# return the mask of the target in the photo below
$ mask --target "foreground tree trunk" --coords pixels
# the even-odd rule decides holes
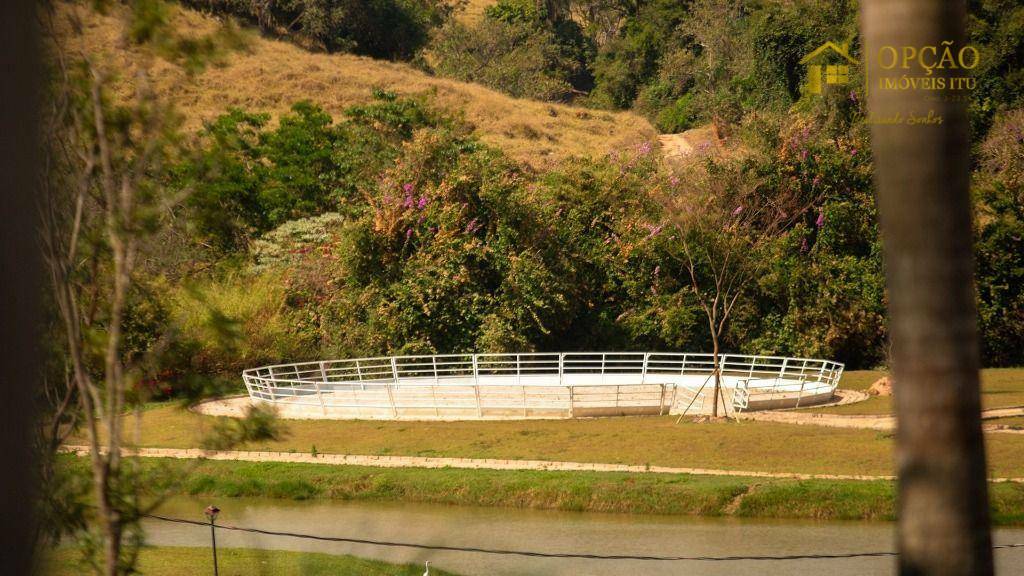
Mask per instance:
[[[872,118],[942,116],[941,124],[873,124],[871,128],[889,300],[895,402],[898,426],[896,452],[899,476],[899,566],[901,575],[983,575],[993,573],[984,449],[980,423],[978,335],[976,321],[969,179],[969,136],[965,105],[950,92],[880,89],[879,80],[883,74],[925,76],[913,61],[910,69],[881,70],[876,56],[883,47],[939,47],[952,40],[954,53],[965,44],[965,7],[963,1],[907,0],[863,0],[862,11],[868,70],[868,98]],[[935,70],[935,77],[963,75],[963,70]]]
[[[40,495],[32,484],[34,462],[32,448],[36,395],[41,379],[40,344],[40,264],[36,244],[35,169],[37,165],[37,108],[40,74],[36,20],[37,4],[28,0],[5,0],[0,6],[0,57],[5,75],[0,91],[0,127],[4,136],[0,140],[0,172],[4,175],[0,188],[0,270],[5,278],[0,283],[3,307],[0,317],[0,338],[4,342],[0,352],[4,373],[1,382],[4,399],[0,406],[0,451],[5,469],[0,474],[0,492],[3,498],[3,512],[0,516],[0,575],[26,575],[32,572],[35,533],[33,518],[34,499]]]

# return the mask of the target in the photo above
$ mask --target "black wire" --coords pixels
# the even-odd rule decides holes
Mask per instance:
[[[215,524],[216,528],[226,530],[322,541],[351,543],[390,547],[399,547],[441,551],[471,552],[500,555],[511,555],[546,558],[565,558],[607,560],[678,561],[773,561],[819,559],[835,559],[897,556],[897,552],[887,551],[820,554],[729,556],[665,556],[588,554],[578,553],[559,553],[452,546],[402,542],[383,541],[343,537],[326,536],[266,530],[257,528]],[[163,521],[207,527],[210,523],[186,519],[169,517],[153,514],[143,514],[139,516]],[[993,549],[1016,548],[1024,548],[1024,544],[993,545]]]

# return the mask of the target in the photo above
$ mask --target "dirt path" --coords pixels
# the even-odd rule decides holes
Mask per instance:
[[[803,425],[812,425],[829,427],[883,430],[892,430],[895,426],[895,418],[891,415],[849,415],[803,412],[798,411],[767,411],[759,412],[737,413],[740,419]],[[982,420],[1024,415],[1024,407],[1009,407],[982,411]],[[985,425],[983,429],[987,432],[1024,434],[1024,430],[1007,428],[996,425]]]
[[[709,126],[691,129],[681,133],[671,134],[662,134],[658,136],[659,142],[664,158],[671,162],[680,162],[696,154],[706,155],[718,150],[718,141],[715,135],[713,127]]]
[[[332,465],[344,465],[395,468],[435,468],[554,471],[610,472],[704,475],[777,479],[820,480],[855,480],[859,481],[894,480],[894,476],[886,475],[811,474],[713,469],[556,461],[396,456],[293,453],[285,452],[231,451],[210,451],[198,449],[141,448],[136,450],[125,450],[125,454],[143,457],[258,462],[302,463]],[[62,451],[84,457],[90,451],[84,446],[64,446]],[[1024,483],[1024,478],[991,478],[989,482],[1007,482]]]
[[[491,459],[397,456],[354,455],[243,451],[212,451],[197,449],[141,448],[136,450],[125,450],[125,454],[147,457],[220,460],[254,462],[272,462],[383,467],[444,468],[506,470],[613,472],[677,474],[749,477],[780,479],[869,480],[893,480],[893,476],[826,474],[811,474],[710,469],[556,461]],[[86,446],[64,446],[63,451],[81,456],[89,454]],[[1017,481],[1017,479],[1000,479],[1000,481]]]

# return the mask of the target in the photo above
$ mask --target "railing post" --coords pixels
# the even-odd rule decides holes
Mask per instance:
[[[250,383],[249,376],[243,372],[243,382],[245,386],[250,399],[254,398],[253,397],[252,387]]]
[[[479,369],[478,356],[474,353],[472,356],[472,361],[474,377],[474,389],[476,400],[478,417],[482,417],[482,408],[479,379]]]
[[[437,356],[432,354],[431,358],[434,377],[434,382],[437,386],[439,379],[437,365]]]
[[[606,353],[601,353],[601,380],[602,384],[606,383],[605,367],[606,365]]]
[[[365,384],[363,384],[363,375],[361,369],[361,364],[360,359],[356,359],[356,365],[358,378],[360,385],[361,390],[365,390]]]
[[[274,368],[269,366],[268,370],[269,376],[267,390],[270,395],[271,402],[276,402],[276,396],[275,398],[274,388],[276,385],[275,379]]]
[[[393,384],[386,384],[386,390],[388,394],[389,401],[391,405],[393,417],[397,418],[397,407],[394,396]]]
[[[734,411],[739,410],[746,410],[749,406],[749,379],[745,380],[737,380],[737,384],[734,389],[735,391],[732,402]]]
[[[564,386],[564,362],[565,354],[560,352],[559,357],[559,364],[558,368],[559,378],[559,384]]]
[[[646,376],[648,368],[648,362],[650,353],[645,353],[643,359],[641,385],[644,385],[646,382]]]
[[[386,387],[392,410],[393,416],[397,418],[397,406],[395,401],[393,388],[397,386],[399,381],[396,358],[393,355],[390,359],[393,377],[393,384],[388,384]]]
[[[316,388],[316,393],[322,409],[323,414],[326,415],[326,409],[322,395],[321,387],[319,382],[313,381]],[[327,384],[327,378],[324,361],[319,362],[319,367],[321,375],[321,379],[323,383]]]
[[[798,395],[797,401],[795,407],[799,408],[803,393],[805,385],[805,380],[801,378],[801,385],[799,390]]]
[[[718,363],[715,368],[716,369],[719,383],[719,398],[722,402],[723,410],[726,411],[725,416],[728,416],[727,409],[728,403],[725,397],[728,388],[725,384],[724,379],[724,367],[726,364],[728,354],[721,354],[718,359]]]

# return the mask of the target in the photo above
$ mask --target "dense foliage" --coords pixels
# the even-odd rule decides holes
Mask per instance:
[[[345,211],[358,210],[360,190],[373,180],[378,172],[395,158],[402,142],[411,138],[414,130],[426,126],[436,126],[440,119],[414,100],[397,100],[394,94],[377,91],[373,104],[349,108],[345,122],[334,124],[329,116],[317,107],[307,102],[295,103],[291,113],[281,117],[276,128],[267,130],[268,115],[232,110],[208,124],[203,134],[204,147],[194,160],[181,166],[178,177],[184,187],[192,189],[189,199],[196,232],[202,240],[224,250],[242,248],[253,235],[263,233],[292,219],[318,214],[330,209]]]
[[[800,197],[807,205],[778,236],[746,256],[758,268],[727,324],[722,346],[730,351],[834,357],[858,368],[886,362],[885,293],[860,78],[819,98],[803,97],[800,59],[826,39],[847,42],[857,54],[856,2],[739,2],[735,0],[554,1],[498,0],[474,23],[452,21],[443,2],[389,0],[432,29],[432,38],[388,32],[379,35],[406,47],[381,49],[320,37],[325,47],[406,58],[418,52],[420,63],[438,73],[484,84],[517,96],[636,109],[666,132],[712,123],[733,152],[692,163],[693,173],[670,174],[647,145],[598,158],[568,160],[537,173],[478,141],[470,126],[421,100],[380,92],[374,101],[333,119],[312,102],[298,103],[275,123],[267,115],[232,109],[206,126],[199,145],[173,171],[174,181],[190,192],[183,218],[208,270],[195,287],[175,289],[171,303],[154,303],[139,332],[169,316],[188,326],[200,326],[208,303],[225,312],[248,343],[244,348],[216,346],[217,333],[198,328],[193,365],[203,370],[230,368],[259,359],[378,353],[582,349],[707,349],[709,333],[679,249],[681,240],[664,198],[689,194],[714,179],[746,184],[767,198]],[[1012,1],[972,1],[971,35],[984,61],[971,102],[975,142],[979,313],[987,365],[1024,363],[1024,238],[1021,92],[1022,8]],[[299,22],[307,34],[316,29],[308,18],[340,18],[349,4],[333,2],[270,3],[276,22]],[[327,25],[334,35],[349,29]]]
[[[453,7],[445,0],[182,0],[185,4],[198,9],[230,14],[255,23],[268,32],[295,37],[302,44],[330,51],[348,51],[376,57],[408,60],[427,43],[431,30],[445,21]]]
[[[488,7],[482,20],[472,26],[453,20],[437,34],[428,51],[426,59],[435,73],[463,80],[476,82],[516,96],[553,101],[569,100],[574,92],[591,87],[593,78],[587,64],[594,56],[594,45],[574,20],[553,15],[540,3],[523,0],[503,0]]]
[[[982,169],[976,176],[976,202],[978,209],[976,224],[976,253],[978,261],[979,307],[984,358],[990,364],[1007,365],[1024,363],[1024,247],[1024,110],[1018,110],[998,117],[989,137],[982,146]]]
[[[440,33],[431,48],[438,57],[437,73],[479,82],[513,94],[562,100],[569,91],[544,89],[529,94],[513,79],[531,78],[540,83],[569,83],[577,102],[590,106],[638,110],[664,132],[676,132],[713,121],[722,134],[743,123],[746,115],[783,111],[801,100],[805,70],[800,60],[827,40],[849,45],[853,57],[860,55],[856,1],[744,2],[737,0],[645,0],[635,1],[613,0],[500,0],[474,25],[453,24]],[[986,131],[997,113],[1023,104],[1024,6],[1014,0],[977,0],[970,3],[970,41],[982,53],[970,104],[978,136]]]
[[[597,159],[576,159],[538,174],[477,141],[467,126],[421,102],[379,93],[377,103],[350,110],[339,123],[308,102],[299,105],[276,126],[237,120],[262,117],[233,110],[215,121],[191,164],[245,167],[205,172],[190,208],[191,219],[225,250],[247,253],[241,268],[210,285],[205,300],[235,311],[246,335],[247,351],[203,360],[208,367],[232,367],[243,359],[357,354],[576,349],[705,349],[710,336],[680,255],[678,234],[660,199],[703,185],[692,176],[666,174],[647,145]],[[856,366],[874,366],[886,361],[885,298],[867,138],[855,94],[798,114],[769,116],[744,128],[749,148],[740,158],[710,160],[698,170],[720,181],[749,182],[768,198],[794,194],[809,203],[779,237],[749,256],[759,268],[728,325],[722,344],[731,351],[832,357]],[[980,306],[987,364],[1020,363],[1022,296],[1020,112],[1000,118],[982,149],[984,161],[977,179]]]
[[[575,62],[564,52],[551,32],[517,20],[505,21],[487,17],[479,24],[471,27],[454,21],[444,28],[431,46],[429,57],[434,71],[442,75],[491,87],[514,96],[553,101],[568,101],[573,87],[569,81],[573,74]]]
[[[485,9],[483,18],[469,23],[453,17],[460,4],[446,0],[270,0],[184,0],[196,8],[241,16],[272,32],[291,35],[318,48],[403,60],[413,59],[434,73],[482,84],[514,95],[554,101],[572,100],[588,106],[638,110],[664,132],[676,132],[713,121],[722,134],[742,123],[747,115],[783,111],[801,100],[805,70],[800,60],[827,40],[848,45],[852,56],[859,57],[858,4],[854,0],[782,2],[722,0],[498,0]],[[984,135],[997,113],[1024,105],[1024,7],[1017,0],[972,0],[968,5],[970,41],[982,54],[970,103],[977,136]]]

